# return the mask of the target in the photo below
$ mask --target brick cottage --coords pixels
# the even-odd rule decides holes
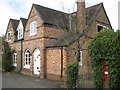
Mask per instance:
[[[71,13],[70,14],[62,12],[45,7],[39,5],[33,4],[31,10],[29,14],[28,19],[20,18],[20,20],[10,19],[8,25],[7,30],[5,36],[5,41],[7,41],[12,50],[13,56],[13,64],[16,68],[19,71],[24,74],[34,76],[39,76],[40,78],[44,78],[56,80],[60,80],[65,78],[66,76],[66,68],[68,64],[76,60],[76,42],[78,37],[80,41],[81,52],[80,50],[80,55],[79,70],[80,74],[85,74],[89,72],[93,72],[91,63],[88,52],[88,44],[90,40],[94,35],[96,33],[100,31],[101,29],[106,28],[112,29],[112,28],[105,10],[103,4],[103,3],[98,4],[87,8],[85,8],[85,4],[84,0],[78,0],[77,3],[77,12]],[[76,29],[80,31],[78,33],[74,33]],[[77,23],[74,22],[76,21]]]

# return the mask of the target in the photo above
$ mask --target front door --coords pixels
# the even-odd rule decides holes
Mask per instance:
[[[40,52],[37,48],[34,52],[34,74],[39,75],[40,73]]]

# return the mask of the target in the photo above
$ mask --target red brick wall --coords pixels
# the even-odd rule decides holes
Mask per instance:
[[[66,75],[66,70],[65,72],[67,63],[67,56],[66,58],[67,53],[66,53],[65,49],[57,48],[51,48],[46,50],[46,54],[47,68],[47,78],[49,79],[53,79],[54,76],[54,79],[60,79],[65,77]],[[62,78],[61,76],[61,70],[63,70]],[[63,61],[63,64],[62,65],[63,65],[61,69],[61,62]],[[63,53],[63,56],[62,54],[63,57],[61,57],[61,53]],[[62,58],[62,61],[61,60]]]
[[[8,39],[8,32],[11,31],[11,41],[8,43],[14,43],[15,38],[13,28],[11,22],[10,22],[8,26],[7,31],[5,36],[5,40],[7,43]]]
[[[17,55],[17,64],[16,68],[18,68],[18,52],[21,51],[21,42],[20,41],[18,42],[13,43],[15,44],[10,44],[11,49],[12,53],[14,51],[16,51]]]

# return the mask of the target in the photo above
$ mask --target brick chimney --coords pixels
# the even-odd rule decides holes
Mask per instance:
[[[76,4],[77,2],[77,31],[82,31],[83,29],[86,25],[86,13],[85,4],[85,0],[77,0]]]

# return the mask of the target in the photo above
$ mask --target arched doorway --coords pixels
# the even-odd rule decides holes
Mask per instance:
[[[35,49],[34,52],[34,73],[35,75],[39,75],[40,73],[40,51],[37,49]]]

